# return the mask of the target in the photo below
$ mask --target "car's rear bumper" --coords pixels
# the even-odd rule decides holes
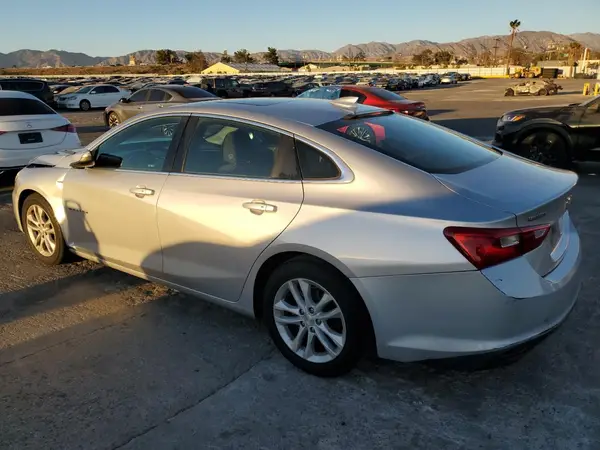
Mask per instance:
[[[413,361],[483,354],[508,350],[542,336],[560,325],[566,318],[576,302],[580,287],[579,267],[581,258],[579,237],[573,227],[568,248],[560,264],[550,273],[544,277],[521,270],[523,261],[508,266],[502,265],[487,274],[477,271],[401,276],[356,278],[352,281],[364,299],[371,316],[375,332],[379,357],[401,361]],[[492,278],[502,273],[506,276],[512,274],[513,294],[523,287],[521,295],[508,295],[496,286],[497,281]]]
[[[36,149],[22,150],[15,149],[13,150],[4,150],[0,149],[0,171],[17,170],[24,167],[33,159],[39,156],[47,154],[51,154],[61,150],[66,150],[80,147],[81,143],[77,135],[73,133],[68,133],[69,136],[64,139],[62,143],[55,145]]]

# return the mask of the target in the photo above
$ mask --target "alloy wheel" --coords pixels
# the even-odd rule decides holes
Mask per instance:
[[[273,316],[278,333],[289,349],[304,360],[315,363],[327,363],[332,361],[340,355],[346,343],[346,324],[342,310],[332,295],[316,282],[302,278],[296,278],[288,281],[280,287],[275,296],[275,300],[273,304]]]
[[[112,128],[118,126],[120,123],[120,121],[117,115],[113,113],[110,113],[108,119],[108,124],[110,128]]]
[[[49,215],[41,206],[34,204],[29,207],[26,216],[27,221],[26,225],[28,236],[36,250],[42,255],[46,257],[52,256],[56,250],[56,231]]]

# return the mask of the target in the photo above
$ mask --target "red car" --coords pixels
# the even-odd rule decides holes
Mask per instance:
[[[332,85],[315,88],[307,91],[298,96],[298,98],[317,98],[333,100],[338,98],[347,97],[358,97],[358,103],[387,109],[395,112],[410,115],[425,120],[430,120],[427,113],[426,105],[420,101],[413,101],[405,98],[397,94],[381,88],[365,86],[349,85]]]

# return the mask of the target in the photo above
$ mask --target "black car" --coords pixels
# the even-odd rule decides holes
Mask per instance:
[[[568,168],[573,161],[600,161],[600,96],[581,103],[577,103],[564,106],[537,107],[506,112],[498,121],[493,145],[532,160],[548,165],[561,168]]]
[[[26,92],[34,96],[48,104],[54,104],[54,96],[46,81],[26,78],[6,78],[4,79],[0,79],[0,90],[6,90]]]
[[[250,95],[254,97],[288,97],[293,95],[294,90],[286,83],[279,81],[269,81],[267,82],[263,82],[252,84],[251,87]]]

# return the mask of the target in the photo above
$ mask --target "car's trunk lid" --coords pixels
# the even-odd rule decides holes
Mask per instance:
[[[66,136],[66,131],[58,131],[53,129],[67,125],[70,123],[61,116],[57,114],[42,114],[44,115],[16,116],[4,116],[0,121],[0,149],[11,150],[27,150],[57,145],[63,142]]]
[[[552,225],[543,245],[526,255],[533,267],[543,276],[550,272],[560,261],[566,248],[569,232],[568,227],[570,222],[566,213],[570,202],[572,189],[576,185],[578,178],[574,173],[542,166],[513,156],[503,155],[491,163],[457,174],[433,174],[439,181],[451,190],[472,200],[514,214],[516,226],[523,228],[540,225]]]

